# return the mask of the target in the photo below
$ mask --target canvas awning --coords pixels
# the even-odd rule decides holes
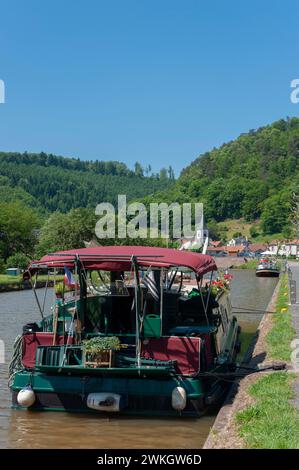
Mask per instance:
[[[39,261],[35,261],[30,264],[29,270],[32,275],[37,269],[44,267],[53,267],[62,268],[67,265],[70,268],[74,267],[77,259],[79,258],[84,268],[89,269],[113,271],[127,271],[131,269],[131,261],[133,256],[136,257],[139,266],[143,267],[162,268],[169,268],[175,266],[183,266],[195,272],[198,276],[202,276],[206,273],[218,269],[214,260],[211,256],[197,253],[165,248],[137,246],[100,246],[102,247],[84,248],[57,252],[42,257]]]

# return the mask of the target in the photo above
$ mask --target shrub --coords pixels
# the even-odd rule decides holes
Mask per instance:
[[[28,257],[22,253],[16,253],[8,258],[6,264],[7,268],[13,268],[26,269],[29,264],[29,260],[30,261]]]

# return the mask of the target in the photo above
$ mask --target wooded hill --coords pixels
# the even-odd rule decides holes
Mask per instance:
[[[130,170],[124,163],[111,161],[82,161],[78,159],[60,157],[49,154],[11,153],[0,152],[0,196],[3,196],[2,200],[21,200],[29,206],[37,206],[50,212],[57,211],[66,212],[74,208],[83,207],[90,207],[95,208],[98,203],[103,202],[117,203],[117,194],[126,194],[129,201],[168,187],[173,184],[174,176],[172,168],[161,169],[159,174],[150,174],[150,166],[144,169],[136,162],[134,171]]]
[[[242,217],[248,221],[261,220],[261,229],[267,234],[282,232],[290,233],[290,222],[291,196],[292,192],[299,193],[299,119],[295,117],[277,121],[270,125],[240,135],[237,139],[203,154],[184,169],[174,186],[151,197],[144,198],[148,203],[152,200],[185,202],[194,201],[204,202],[204,211],[206,220],[219,222],[228,219],[238,219]]]

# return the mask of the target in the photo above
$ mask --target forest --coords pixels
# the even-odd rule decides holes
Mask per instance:
[[[291,236],[291,229],[290,218],[292,206],[292,193],[299,193],[299,119],[294,117],[280,120],[268,125],[241,135],[236,139],[201,155],[186,168],[182,172],[176,183],[170,188],[164,191],[145,198],[148,204],[151,200],[160,201],[177,201],[182,203],[188,201],[201,201],[204,205],[205,220],[212,224],[230,219],[244,218],[248,222],[260,221],[260,228],[264,234],[283,233],[286,237]]]
[[[94,207],[99,203],[104,201],[116,204],[118,194],[126,194],[129,201],[154,192],[160,189],[169,187],[174,181],[174,173],[172,168],[162,168],[158,174],[151,173],[150,164],[144,170],[140,163],[136,161],[134,171],[129,170],[125,163],[109,161],[82,161],[77,159],[58,157],[50,154],[8,153],[0,152],[0,188],[7,187],[10,194],[12,190],[18,191],[22,200],[26,198],[44,210],[51,212],[56,211],[67,212],[73,208],[86,207]]]

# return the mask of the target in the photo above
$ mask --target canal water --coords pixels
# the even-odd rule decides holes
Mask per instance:
[[[214,421],[215,415],[205,416],[198,419],[156,419],[116,418],[108,419],[93,415],[79,414],[69,414],[62,412],[31,412],[14,410],[10,408],[10,394],[7,384],[8,377],[7,368],[12,352],[12,348],[15,337],[20,333],[23,325],[30,322],[39,321],[40,316],[31,290],[0,294],[0,337],[5,343],[5,354],[6,364],[0,364],[0,448],[104,448],[108,449],[119,448],[201,448]],[[233,278],[231,283],[232,299],[232,306],[240,308],[265,309],[272,295],[277,279],[265,278],[257,278],[252,270],[232,270]],[[255,331],[261,315],[252,314],[239,315],[239,320],[242,326],[245,343]],[[38,294],[42,301],[44,289],[39,289]]]

